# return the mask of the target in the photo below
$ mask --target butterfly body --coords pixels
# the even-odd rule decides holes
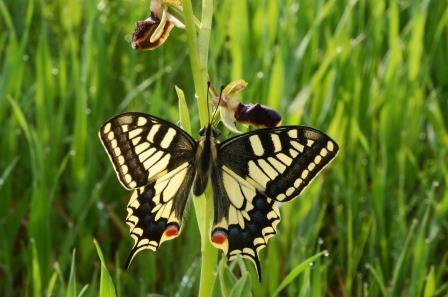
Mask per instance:
[[[196,172],[193,187],[193,195],[198,196],[204,192],[208,182],[211,169],[216,161],[217,153],[217,145],[218,143],[213,129],[210,123],[206,128],[202,129],[201,128],[199,140],[197,142],[197,146],[195,155],[196,165]]]
[[[202,194],[210,180],[213,192],[214,216],[211,232],[211,243],[226,254],[229,260],[233,260],[240,255],[249,259],[255,264],[260,280],[261,272],[258,253],[276,233],[276,227],[280,220],[278,202],[285,202],[297,196],[308,184],[337,154],[338,146],[330,137],[315,129],[301,126],[290,126],[261,129],[237,136],[220,143],[215,132],[210,124],[203,129],[197,141],[184,131],[171,123],[150,115],[132,112],[119,115],[108,121],[100,128],[99,136],[113,164],[119,180],[125,188],[134,191],[129,203],[127,219],[135,244],[126,262],[127,267],[136,253],[144,249],[157,250],[161,243],[174,238],[181,233],[183,214],[191,188],[195,196]]]

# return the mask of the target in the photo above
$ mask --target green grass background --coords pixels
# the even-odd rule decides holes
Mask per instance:
[[[332,165],[297,199],[284,205],[278,234],[261,253],[264,283],[257,283],[251,264],[247,262],[251,277],[232,291],[233,277],[220,263],[215,297],[225,293],[246,296],[248,289],[255,296],[271,296],[291,270],[297,271],[280,296],[448,296],[448,0],[326,0],[244,1],[222,0],[216,2],[210,49],[209,71],[216,87],[235,79],[244,79],[250,84],[240,98],[245,102],[261,102],[279,110],[285,124],[304,124],[326,131],[340,144],[340,153]],[[195,296],[198,289],[200,261],[199,235],[192,206],[187,213],[185,228],[178,239],[165,243],[157,253],[143,252],[136,257],[129,271],[122,271],[123,262],[133,243],[124,221],[129,193],[120,186],[97,136],[98,127],[110,117],[124,111],[147,112],[177,122],[178,112],[174,84],[184,89],[190,108],[194,132],[199,128],[185,33],[176,28],[162,48],[148,52],[134,52],[129,43],[135,21],[146,18],[150,2],[145,0],[0,0],[0,296],[99,296],[101,266],[93,241],[95,237],[101,247],[118,296],[146,296],[150,293],[172,296]],[[306,259],[326,249],[329,253],[308,264],[300,266]],[[237,277],[245,268],[241,261],[234,266]]]

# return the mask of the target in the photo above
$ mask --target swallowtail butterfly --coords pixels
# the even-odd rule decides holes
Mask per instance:
[[[210,178],[213,191],[214,217],[211,233],[212,244],[223,251],[230,261],[240,255],[250,259],[255,265],[260,281],[261,273],[258,253],[276,233],[276,227],[281,219],[277,203],[288,201],[297,196],[309,183],[337,154],[338,146],[330,137],[315,129],[301,126],[287,126],[261,129],[233,137],[219,144],[211,124],[201,130],[199,140],[195,141],[190,135],[172,123],[148,114],[133,112],[129,112],[117,116],[108,121],[100,128],[99,136],[112,162],[119,180],[126,189],[134,191],[127,207],[128,214],[126,220],[135,243],[126,262],[126,268],[137,253],[144,249],[156,251],[163,242],[177,237],[181,231],[184,210],[191,190],[197,196],[203,193]]]

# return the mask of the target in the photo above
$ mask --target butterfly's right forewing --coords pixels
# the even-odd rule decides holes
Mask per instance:
[[[101,140],[113,164],[119,180],[126,189],[136,189],[146,185],[152,181],[159,175],[168,172],[186,162],[191,163],[193,162],[196,144],[193,138],[178,127],[166,121],[146,114],[131,112],[119,115],[106,122],[100,129],[99,134]]]

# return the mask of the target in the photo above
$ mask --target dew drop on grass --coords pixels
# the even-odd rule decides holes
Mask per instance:
[[[264,77],[264,73],[260,71],[259,72],[258,71],[256,75],[258,79],[262,79]]]
[[[99,11],[103,11],[106,7],[106,1],[102,1],[104,0],[101,1],[98,3],[97,8]]]
[[[309,265],[310,268],[314,268],[315,265],[314,262],[310,262]]]
[[[24,54],[22,58],[24,62],[25,61],[28,61],[29,59],[29,55],[28,54]]]
[[[134,68],[136,72],[143,72],[145,69],[144,65],[139,63],[140,64],[136,64],[136,66]]]
[[[324,242],[322,238],[319,237],[318,240],[318,245],[323,245]]]
[[[99,210],[103,210],[104,208],[104,204],[100,201],[97,202],[97,207]]]
[[[53,67],[51,71],[51,73],[53,76],[57,76],[59,73],[59,69],[57,67]]]
[[[330,255],[329,251],[328,250],[324,250],[323,252],[323,256],[325,257],[329,257]]]
[[[299,11],[300,7],[298,3],[293,3],[295,4],[291,5],[291,12],[295,14],[296,13]]]

